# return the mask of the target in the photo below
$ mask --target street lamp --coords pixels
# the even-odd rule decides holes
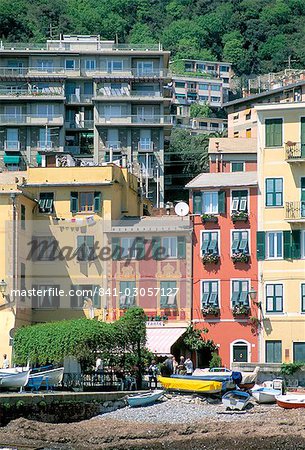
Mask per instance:
[[[7,284],[4,280],[3,278],[0,282],[0,294],[1,292],[4,299],[5,297],[6,290],[7,288]]]

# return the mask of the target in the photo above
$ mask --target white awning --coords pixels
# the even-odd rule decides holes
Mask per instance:
[[[179,328],[160,327],[156,328],[147,328],[147,342],[146,347],[153,353],[160,356],[166,356],[171,354],[171,347],[186,330],[186,328]]]

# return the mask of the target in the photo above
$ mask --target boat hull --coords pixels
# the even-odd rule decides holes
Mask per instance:
[[[282,394],[280,390],[276,390],[269,388],[258,388],[260,389],[252,390],[252,395],[257,402],[261,404],[275,403],[276,401],[276,397]]]
[[[191,392],[204,393],[208,394],[217,393],[221,392],[224,388],[225,384],[221,382],[212,380],[188,379],[179,378],[165,377],[160,376],[158,379],[159,381],[165,389],[169,390],[185,392]]]
[[[247,393],[240,391],[233,391],[226,393],[222,398],[222,402],[226,409],[237,410],[243,410],[249,402],[250,400],[250,395]]]
[[[17,388],[21,388],[25,386],[28,383],[30,371],[28,369],[27,371],[9,374],[6,375],[1,378],[0,379],[0,387],[3,388],[12,388],[10,389]]]
[[[158,390],[150,393],[137,395],[128,397],[127,400],[129,406],[134,407],[148,406],[154,403],[164,394],[164,390]]]
[[[39,378],[43,375],[43,379],[42,386],[56,386],[61,383],[63,377],[64,369],[63,367],[55,369],[54,369],[33,373],[31,373],[29,379],[32,380],[38,377]]]
[[[291,395],[288,394],[284,395],[279,395],[276,399],[277,405],[285,409],[305,408],[305,395],[303,394],[299,394]]]

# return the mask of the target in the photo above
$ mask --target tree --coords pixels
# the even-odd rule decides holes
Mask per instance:
[[[211,109],[207,103],[201,104],[196,103],[192,103],[190,107],[190,117],[193,118],[195,117],[208,118],[212,117],[213,113],[212,109]]]
[[[147,44],[156,43],[157,41],[154,37],[152,32],[147,24],[144,24],[138,23],[134,25],[129,34],[129,42],[135,44]]]

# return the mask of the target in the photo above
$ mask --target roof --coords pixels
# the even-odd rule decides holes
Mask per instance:
[[[208,188],[228,187],[249,186],[254,186],[258,184],[257,177],[257,171],[251,172],[232,172],[210,173],[201,173],[186,185],[186,188],[192,189],[209,187]]]
[[[209,147],[208,152],[209,154],[220,153],[257,153],[257,138],[209,138]]]
[[[288,90],[292,89],[292,88],[301,86],[305,84],[305,80],[302,80],[296,83],[293,83],[282,86],[279,88],[274,89],[260,93],[241,98],[228,102],[223,105],[225,108],[231,106],[244,103],[255,103],[257,99],[259,99],[273,95]]]
[[[115,221],[112,222],[111,232],[115,233],[119,232],[134,233],[153,232],[165,232],[169,231],[176,232],[185,232],[191,230],[191,225],[189,216],[180,217],[176,215],[164,215],[162,216],[146,216],[135,218],[125,218],[121,220]]]

